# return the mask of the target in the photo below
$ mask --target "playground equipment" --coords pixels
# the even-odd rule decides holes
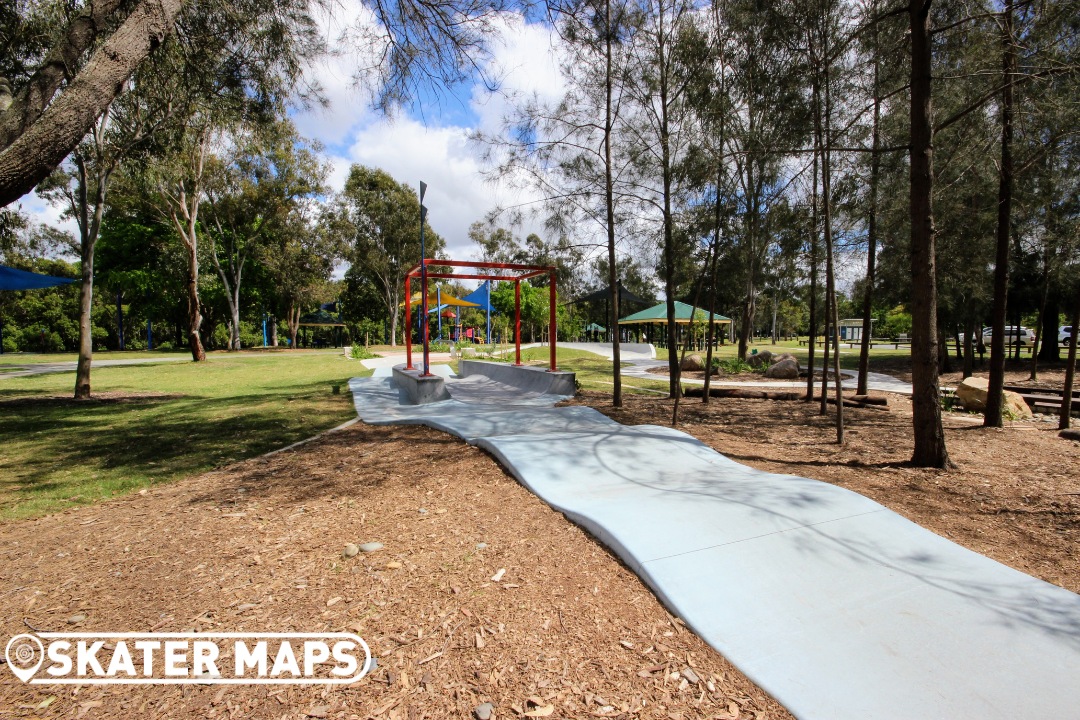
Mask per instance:
[[[443,260],[425,257],[421,262],[409,270],[405,276],[405,298],[411,298],[410,282],[413,277],[419,277],[421,281],[421,317],[428,318],[428,295],[427,278],[464,280],[511,281],[515,283],[515,317],[514,321],[515,365],[521,366],[520,282],[534,277],[549,276],[550,305],[549,310],[549,343],[550,349],[549,372],[556,372],[556,267],[549,266],[471,261]],[[421,335],[423,346],[423,370],[420,377],[431,377],[429,355],[430,341],[428,323],[423,322]],[[458,274],[443,270],[433,271],[427,269],[429,265],[441,268],[466,268],[511,271],[502,275]],[[406,355],[406,370],[413,370],[411,329],[405,333]],[[411,328],[411,303],[406,303],[405,328]]]

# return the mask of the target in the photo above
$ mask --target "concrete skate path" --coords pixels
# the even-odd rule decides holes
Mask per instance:
[[[489,451],[525,486],[606,544],[653,589],[671,611],[798,717],[828,720],[951,718],[1078,717],[1080,709],[1080,597],[956,545],[860,495],[823,482],[760,471],[729,460],[683,432],[657,426],[623,426],[588,407],[552,407],[559,397],[530,394],[475,376],[455,381],[447,366],[433,366],[445,378],[452,399],[420,406],[409,405],[384,367],[372,377],[349,381],[359,417],[371,424],[423,424],[449,432]]]

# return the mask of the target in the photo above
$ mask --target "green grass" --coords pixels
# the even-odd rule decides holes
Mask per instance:
[[[206,363],[177,362],[94,368],[92,375],[93,391],[106,394],[102,400],[72,402],[74,372],[0,379],[0,518],[10,519],[36,516],[126,493],[153,484],[180,479],[232,461],[254,456],[316,434],[355,416],[346,384],[348,378],[371,373],[337,353],[212,354]],[[108,398],[109,393],[128,393],[123,399]],[[340,395],[331,393],[334,384],[340,385]]]
[[[29,364],[75,362],[79,359],[77,353],[20,353],[6,353],[0,354],[0,366],[14,365],[19,366],[25,366]],[[94,359],[101,360],[142,359],[149,357],[159,358],[190,357],[187,352],[160,352],[155,350],[150,352],[144,351],[99,351],[94,353]]]
[[[797,341],[783,341],[776,344],[768,343],[750,344],[750,351],[755,349],[759,352],[766,350],[776,353],[790,353],[800,360],[801,365],[805,366],[808,353],[807,345],[799,345]],[[910,348],[873,347],[870,351],[871,372],[876,361],[905,360],[910,359]],[[852,349],[841,343],[840,352],[840,363],[842,368],[854,370],[858,368],[860,348],[857,344]],[[714,357],[725,358],[737,356],[738,342],[725,344],[714,350]],[[657,360],[662,363],[668,360],[667,350],[663,348],[657,348]],[[819,341],[815,348],[815,364],[820,366],[822,355],[822,347]],[[688,351],[687,355],[695,353],[705,357],[705,351]],[[830,365],[832,364],[830,350]]]

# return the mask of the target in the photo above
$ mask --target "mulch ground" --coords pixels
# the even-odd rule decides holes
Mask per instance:
[[[0,670],[0,717],[465,718],[484,701],[494,704],[496,718],[513,718],[551,706],[550,717],[699,718],[786,718],[790,715],[668,613],[640,581],[588,535],[523,489],[483,452],[428,428],[353,426],[288,452],[248,461],[129,497],[38,519],[0,525],[0,638],[34,629],[78,631],[357,632],[369,642],[379,668],[355,685],[335,688],[284,686],[28,687]],[[680,427],[735,460],[767,470],[816,478],[858,491],[962,545],[1073,591],[1080,591],[1080,474],[1080,443],[1061,440],[1046,423],[1013,423],[1003,430],[985,430],[968,415],[948,413],[945,422],[948,447],[959,468],[945,472],[910,467],[911,419],[909,400],[889,394],[889,410],[848,408],[846,445],[835,445],[832,418],[801,402],[722,399],[682,401]],[[585,392],[571,403],[592,405],[623,423],[670,424],[671,401],[657,396],[627,396],[625,408],[612,410],[609,395]],[[347,559],[340,554],[348,542],[380,541],[385,549]]]
[[[241,686],[29,687],[0,670],[0,717],[251,718],[465,718],[481,703],[492,702],[498,719],[551,709],[550,717],[699,718],[788,718],[789,714],[668,613],[642,583],[590,537],[526,491],[483,452],[428,428],[354,426],[291,451],[245,462],[119,500],[0,527],[0,638],[35,629],[43,631],[356,632],[370,644],[379,668],[353,686]],[[341,555],[346,543],[383,542],[385,549],[347,559]]]

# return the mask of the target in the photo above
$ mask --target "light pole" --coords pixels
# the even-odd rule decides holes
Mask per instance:
[[[429,349],[428,302],[428,294],[424,224],[426,220],[427,209],[423,204],[427,186],[426,182],[420,181],[420,225],[421,259],[422,308],[421,312],[422,324],[423,359],[423,376],[430,376]],[[407,297],[406,302],[410,301]]]

